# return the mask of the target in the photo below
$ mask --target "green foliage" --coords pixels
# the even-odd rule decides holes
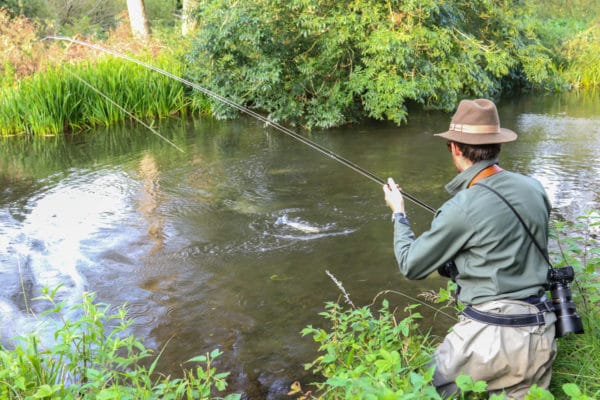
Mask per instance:
[[[321,313],[328,321],[331,326],[331,332],[309,326],[302,330],[302,335],[312,335],[314,341],[320,344],[319,351],[323,354],[305,368],[322,375],[326,380],[316,385],[323,398],[357,398],[368,399],[387,398],[394,399],[412,393],[414,398],[429,399],[439,398],[434,388],[430,385],[433,375],[433,369],[428,366],[432,349],[428,337],[418,334],[416,321],[421,315],[411,313],[399,322],[390,310],[388,302],[384,300],[381,309],[374,314],[369,307],[348,310],[344,310],[337,303],[327,303],[325,312]],[[407,311],[411,311],[414,307],[409,307]]]
[[[77,319],[64,319],[65,304],[54,300],[57,289],[51,291],[45,290],[43,296],[37,300],[47,302],[50,306],[43,316],[47,323],[57,322],[53,345],[47,348],[40,344],[40,339],[34,334],[18,339],[15,349],[0,348],[0,397],[4,399],[38,399],[45,398],[82,399],[210,399],[212,392],[225,390],[227,373],[218,373],[212,365],[213,360],[222,354],[217,350],[205,355],[193,358],[187,362],[199,364],[195,370],[184,370],[184,378],[176,379],[163,376],[154,377],[157,357],[148,369],[137,364],[153,354],[138,339],[128,333],[132,322],[126,318],[126,309],[122,307],[112,314],[108,305],[94,303],[94,295],[85,294],[81,303],[69,311],[79,314]],[[224,398],[228,400],[240,399],[240,395],[232,394]]]
[[[21,15],[33,20],[43,21],[46,29],[54,33],[69,36],[85,36],[106,37],[111,29],[115,28],[126,13],[127,8],[125,0],[26,0],[0,0],[0,8],[6,8],[13,15]],[[145,0],[146,13],[154,28],[175,27],[179,30],[180,22],[177,13],[177,9],[180,5],[181,0]]]
[[[22,15],[34,20],[44,21],[47,29],[53,32],[68,35],[103,35],[116,26],[119,13],[126,9],[124,2],[120,0],[31,0],[25,1],[17,0],[0,1],[0,7],[4,6],[15,15]]]
[[[562,387],[564,392],[568,395],[570,399],[577,400],[592,400],[597,397],[596,396],[592,398],[582,393],[582,392],[577,385],[570,383],[571,384],[566,384]]]
[[[565,77],[574,87],[600,87],[600,17],[595,23],[591,24],[589,28],[578,33],[563,45],[563,53],[566,59],[567,65],[563,72]]]
[[[84,83],[86,82],[121,107],[139,118],[166,117],[175,113],[182,113],[190,111],[201,111],[207,104],[200,102],[191,103],[188,99],[182,84],[161,74],[120,59],[103,59],[95,63],[84,63],[59,66],[20,80],[17,86],[0,89],[0,135],[22,134],[45,135],[54,135],[61,134],[66,130],[78,131],[83,128],[99,125],[111,125],[129,118],[124,112]],[[156,66],[178,75],[180,65],[173,57],[163,55],[154,58],[152,62]]]
[[[456,378],[456,384],[461,393],[461,397],[465,399],[465,394],[469,393],[468,394],[468,398],[479,398],[479,395],[484,395],[487,399],[487,393],[486,391],[487,383],[483,381],[475,381],[469,376],[465,375],[461,375]],[[492,396],[492,400],[498,397],[502,399],[505,397],[497,395]]]
[[[597,0],[526,0],[534,10],[535,14],[544,20],[555,19],[564,19],[573,21],[578,20],[582,21],[584,25],[600,13]]]
[[[0,0],[0,8],[4,8],[8,10],[11,14],[16,15],[22,15],[30,17],[43,17],[47,16],[48,12],[48,7],[45,0],[30,0],[26,1],[20,0]]]
[[[572,88],[587,88],[600,86],[600,8],[597,0],[551,0],[545,1],[529,0],[537,22],[537,28],[544,43],[553,51],[555,61],[559,67],[561,76]]]
[[[430,362],[434,349],[434,343],[426,336],[419,332],[417,321],[420,316],[409,312],[416,306],[408,307],[409,315],[398,323],[394,313],[390,312],[388,303],[385,299],[379,312],[373,312],[370,307],[343,309],[338,303],[327,303],[325,312],[320,314],[328,320],[329,330],[308,326],[302,330],[302,335],[312,335],[314,341],[319,344],[320,355],[305,367],[324,379],[314,384],[317,390],[304,392],[298,383],[293,384],[290,394],[299,395],[299,400],[318,399],[322,400],[348,398],[375,399],[442,399],[432,385],[433,371]],[[525,398],[529,400],[551,400],[555,398],[582,400],[597,398],[600,394],[597,386],[598,378],[594,375],[578,375],[565,372],[560,355],[554,368],[555,372],[550,392],[533,384]],[[486,391],[487,384],[482,381],[475,381],[469,376],[461,375],[456,378],[457,387],[461,390],[460,396],[451,398],[500,400],[505,398],[502,394],[489,395]],[[597,353],[590,353],[590,346],[574,357],[581,362],[595,358]],[[569,338],[562,338],[559,344],[564,344],[567,340],[593,335],[575,335]],[[559,354],[569,351],[561,347]],[[598,306],[592,311],[598,315]]]
[[[583,215],[576,218],[574,222],[558,221],[554,222],[551,234],[558,245],[558,251],[555,255],[557,267],[572,265],[576,272],[576,282],[578,290],[577,294],[581,295],[581,302],[588,307],[600,305],[600,282],[597,275],[600,265],[600,241],[597,234],[600,228],[600,211],[588,211]]]
[[[178,16],[179,9],[181,6],[181,0],[144,0],[145,5],[148,18],[152,26],[153,33],[157,27],[161,28],[165,27],[166,28],[170,27],[175,29],[176,31],[180,32],[181,28],[181,20]]]
[[[570,335],[559,340],[558,344],[559,350],[557,359],[555,363],[552,387],[556,391],[560,388],[564,389],[567,384],[576,384],[585,389],[586,393],[593,394],[593,398],[600,398],[600,380],[597,375],[600,368],[600,337],[597,333],[600,329],[600,281],[598,277],[598,272],[600,265],[600,241],[597,235],[600,225],[600,213],[596,211],[590,211],[579,217],[573,222],[556,221],[553,226],[552,233],[558,244],[559,251],[555,256],[557,266],[572,265],[576,271],[576,275],[572,290],[574,300],[577,305],[577,310],[583,321],[585,333],[581,335]],[[566,394],[575,393],[570,385],[565,390]],[[582,399],[587,397],[572,397]]]
[[[493,2],[484,0],[464,2],[359,0],[348,2],[317,0],[296,0],[285,2],[270,0],[243,2],[228,0],[206,0],[201,2],[198,18],[199,29],[194,46],[189,55],[189,74],[194,80],[235,101],[268,112],[271,119],[279,121],[286,120],[311,126],[330,127],[366,117],[402,122],[407,119],[407,104],[414,102],[429,108],[450,110],[465,96],[497,96],[506,89],[522,85],[541,86],[551,81],[553,73],[549,52],[540,43],[526,8],[518,1]],[[213,112],[220,117],[230,116],[232,111],[216,103]]]

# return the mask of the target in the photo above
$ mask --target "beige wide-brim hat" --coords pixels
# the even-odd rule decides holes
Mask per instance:
[[[501,128],[498,113],[495,105],[492,101],[485,99],[478,99],[474,100],[462,100],[452,118],[450,126],[448,131],[433,135],[441,137],[450,141],[474,145],[504,143],[513,141],[517,139],[517,134],[511,130],[505,128]]]

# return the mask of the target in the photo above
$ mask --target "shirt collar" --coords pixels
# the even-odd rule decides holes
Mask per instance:
[[[449,194],[453,195],[457,194],[460,191],[466,189],[473,178],[482,170],[494,164],[498,163],[497,158],[492,160],[486,160],[480,161],[474,164],[459,174],[448,183],[445,188]]]

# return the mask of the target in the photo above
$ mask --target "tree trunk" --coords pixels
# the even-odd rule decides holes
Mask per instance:
[[[127,0],[127,5],[130,22],[132,33],[134,37],[145,41],[150,38],[150,25],[146,14],[144,0]]]
[[[183,0],[182,13],[183,20],[182,25],[182,33],[184,36],[195,29],[196,23],[195,19],[192,15],[198,3],[198,0]]]

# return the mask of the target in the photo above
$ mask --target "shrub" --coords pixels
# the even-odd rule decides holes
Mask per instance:
[[[459,2],[419,1],[385,2],[378,0],[343,2],[311,0],[241,2],[226,0],[200,2],[198,34],[189,57],[189,73],[195,81],[238,103],[266,111],[272,119],[320,127],[331,127],[367,117],[402,122],[407,119],[407,104],[416,103],[428,108],[451,110],[464,96],[493,97],[508,89],[523,86],[542,86],[552,82],[553,70],[550,53],[540,42],[524,2]],[[232,115],[232,110],[214,103],[214,113],[222,118]]]
[[[327,303],[325,312],[320,314],[328,320],[331,327],[330,332],[309,326],[302,331],[302,335],[312,335],[314,341],[320,344],[319,351],[323,354],[305,368],[323,376],[326,381],[315,384],[318,390],[326,399],[345,398],[393,398],[410,393],[419,394],[418,398],[427,399],[439,398],[433,386],[429,385],[433,377],[433,368],[428,366],[432,349],[428,336],[418,334],[416,320],[421,316],[417,313],[412,313],[414,306],[408,307],[409,315],[398,322],[394,314],[390,311],[388,301],[384,300],[377,313],[373,313],[370,307],[345,310],[337,303]]]
[[[196,368],[184,371],[184,378],[176,379],[156,374],[157,356],[148,369],[138,363],[153,354],[134,336],[128,333],[132,321],[127,319],[125,306],[112,313],[107,304],[95,304],[93,294],[84,294],[82,302],[68,311],[79,316],[74,319],[63,318],[65,304],[53,300],[58,288],[53,291],[45,290],[43,296],[36,300],[47,302],[50,307],[43,314],[45,324],[55,324],[54,343],[46,347],[35,333],[17,339],[14,349],[0,348],[0,396],[4,399],[38,398],[93,399],[210,399],[212,394],[225,389],[227,373],[218,373],[211,364],[221,353],[217,350],[205,355],[192,358],[187,362],[199,364]],[[228,400],[240,399],[240,395],[232,394],[224,398]]]

